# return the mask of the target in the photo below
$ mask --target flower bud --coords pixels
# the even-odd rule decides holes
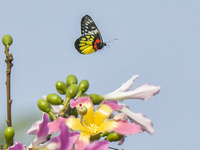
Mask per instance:
[[[78,80],[77,80],[76,76],[72,75],[69,75],[66,80],[67,85],[69,85],[69,86],[73,84],[77,84]]]
[[[15,133],[13,128],[11,127],[7,127],[4,134],[5,135],[6,143],[9,144],[10,144],[10,143],[13,139]]]
[[[117,133],[113,131],[106,137],[106,141],[107,140],[111,142],[114,141],[118,141],[122,139],[124,135],[117,134]]]
[[[51,93],[53,94],[48,94],[46,98],[47,101],[52,105],[59,105],[63,102],[61,98],[56,94],[55,94]]]
[[[85,106],[79,105],[79,107],[77,109],[78,114],[83,116],[87,114],[87,108]]]
[[[83,80],[79,83],[78,88],[79,92],[82,94],[88,90],[89,86],[89,82],[87,80]]]
[[[51,107],[47,101],[43,99],[39,99],[38,102],[38,106],[40,110],[47,113],[50,112],[51,108]]]
[[[77,94],[78,92],[78,88],[76,84],[73,84],[69,86],[66,93],[66,96],[70,98],[70,99],[74,98]]]
[[[2,39],[2,42],[5,46],[8,45],[10,46],[12,44],[13,40],[11,36],[9,35],[4,35]]]
[[[57,81],[55,85],[56,85],[56,89],[58,93],[63,94],[65,94],[67,89],[67,87],[66,83],[65,83],[61,81]]]
[[[89,95],[88,95],[95,106],[96,105],[97,105],[101,103],[104,99],[104,97],[97,94],[91,94]]]

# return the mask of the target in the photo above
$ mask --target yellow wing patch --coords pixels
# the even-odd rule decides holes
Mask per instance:
[[[75,47],[79,49],[77,49],[80,53],[85,54],[89,54],[95,52],[95,50],[93,46],[93,44],[95,37],[92,35],[86,35],[86,36],[79,38],[75,43]]]

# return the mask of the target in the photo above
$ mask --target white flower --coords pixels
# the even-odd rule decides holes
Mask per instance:
[[[140,75],[135,75],[130,79],[121,85],[122,86],[113,92],[105,95],[103,96],[105,101],[115,100],[119,102],[120,102],[126,99],[136,99],[147,100],[153,97],[157,94],[158,94],[160,90],[160,86],[156,86],[149,84],[145,84],[136,88],[136,89],[132,91],[128,91],[131,87],[133,84],[134,80],[138,78],[139,76]],[[120,110],[120,112],[125,113],[130,121],[135,123],[141,126],[141,128],[143,131],[147,131],[149,134],[153,134],[154,132],[153,125],[150,119],[146,118],[146,116],[141,113],[135,113],[130,110],[128,106],[123,104],[124,108]]]

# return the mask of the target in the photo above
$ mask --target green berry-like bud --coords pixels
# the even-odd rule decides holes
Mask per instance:
[[[48,94],[46,98],[47,101],[52,105],[59,105],[63,102],[61,98],[56,94],[55,94],[51,93],[53,94]]]
[[[69,75],[66,80],[67,85],[69,85],[69,86],[73,84],[77,84],[78,80],[77,80],[76,76],[72,75]]]
[[[6,143],[9,144],[13,139],[15,133],[13,128],[11,127],[7,127],[4,134],[5,135]]]
[[[124,135],[117,134],[117,133],[113,131],[106,137],[106,141],[107,140],[111,142],[114,141],[118,141],[122,139]]]
[[[9,45],[10,46],[12,44],[13,40],[11,36],[9,35],[4,35],[2,39],[2,43],[6,46]]]
[[[83,93],[87,91],[89,87],[89,82],[86,80],[82,80],[79,84],[78,88],[81,93]]]
[[[66,96],[70,98],[70,99],[74,98],[77,94],[78,92],[78,88],[76,84],[73,84],[69,86],[66,93]]]
[[[38,102],[38,106],[40,110],[44,112],[49,113],[51,109],[51,107],[47,101],[43,99],[39,99]]]
[[[104,97],[97,94],[91,94],[89,95],[88,95],[95,106],[96,105],[97,105],[101,103],[104,99]]]
[[[67,87],[66,83],[65,83],[61,81],[57,81],[55,85],[56,85],[56,89],[58,93],[62,94],[66,94]]]

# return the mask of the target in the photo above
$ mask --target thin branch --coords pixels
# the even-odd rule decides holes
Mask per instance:
[[[13,58],[12,54],[9,54],[9,45],[6,45],[5,47],[5,51],[6,57],[5,61],[7,65],[6,76],[7,79],[6,80],[7,98],[7,121],[6,119],[7,125],[8,127],[12,127],[11,111],[11,105],[12,101],[10,97],[10,83],[11,69],[13,65],[12,63],[13,59]],[[11,144],[12,145],[13,145],[12,141]]]

